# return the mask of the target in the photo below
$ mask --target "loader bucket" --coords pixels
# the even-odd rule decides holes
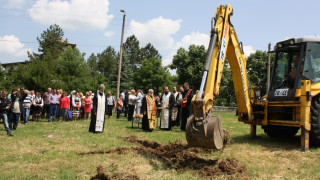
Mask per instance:
[[[218,116],[208,115],[204,120],[200,122],[196,122],[193,115],[188,118],[188,120],[186,128],[186,138],[189,146],[195,147],[199,147],[213,149],[220,149],[223,147],[224,143],[224,132],[222,126],[222,121],[220,117]]]

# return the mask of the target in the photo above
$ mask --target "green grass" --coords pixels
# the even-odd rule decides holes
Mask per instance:
[[[13,132],[14,137],[7,137],[2,123],[0,129],[0,179],[88,179],[96,174],[96,166],[100,164],[104,167],[106,172],[111,172],[115,169],[122,172],[136,172],[141,179],[203,179],[194,171],[190,171],[178,172],[168,167],[158,159],[151,155],[142,155],[132,151],[128,151],[124,154],[114,153],[110,154],[80,155],[80,153],[92,151],[107,150],[119,147],[131,147],[137,145],[122,140],[122,137],[133,135],[145,140],[156,141],[162,144],[167,144],[180,139],[186,144],[185,134],[175,127],[172,131],[161,131],[157,129],[150,133],[146,133],[137,128],[131,128],[131,123],[122,118],[119,121],[112,117],[112,131],[110,124],[110,119],[107,119],[104,133],[100,134],[93,134],[88,132],[89,121],[84,121],[68,122],[64,123],[60,122],[49,123],[44,120],[36,122],[31,121],[28,125],[19,124],[18,129]],[[289,139],[277,139],[267,137],[259,127],[257,131],[258,138],[254,139],[250,138],[249,133],[250,129],[248,125],[242,123],[237,121],[237,117],[234,114],[222,113],[220,115],[223,120],[223,127],[230,132],[232,139],[231,144],[226,147],[223,152],[219,151],[206,155],[215,158],[236,158],[247,167],[246,175],[251,179],[320,179],[320,148],[314,148],[307,152],[300,151],[300,136]],[[231,178],[237,179],[237,175],[229,177],[225,176],[217,177],[222,179]]]

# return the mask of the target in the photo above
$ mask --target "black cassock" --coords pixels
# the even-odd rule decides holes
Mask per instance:
[[[169,122],[168,128],[161,128],[161,122],[162,122],[160,119],[160,129],[165,130],[171,130],[172,126],[172,107],[174,106],[175,102],[175,98],[173,94],[171,93],[170,92],[169,101],[169,120],[168,124]],[[161,96],[160,101],[160,102],[164,101],[163,97],[165,94]],[[165,114],[162,114],[162,119],[164,115]],[[164,108],[164,105],[163,106]]]
[[[105,114],[107,111],[106,112],[107,104],[107,100],[105,95],[103,94],[98,93],[98,92],[94,94],[93,101],[93,111],[91,115],[91,120],[89,130],[89,132],[98,133],[102,133],[104,129],[105,119]],[[98,107],[98,96],[100,96],[102,100],[103,96],[105,101],[104,105],[105,107],[104,106],[103,118],[103,122],[102,131],[97,131],[96,127],[97,119],[98,111],[97,113]]]
[[[181,116],[182,114],[181,123],[180,129],[184,131],[185,131],[187,122],[187,120],[192,113],[192,106],[191,101],[194,95],[191,89],[190,93],[188,94],[189,89],[187,89],[186,89],[182,95],[183,95],[183,98],[187,98],[187,102],[185,107],[181,107],[182,111]]]

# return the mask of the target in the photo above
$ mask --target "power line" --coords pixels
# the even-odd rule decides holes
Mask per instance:
[[[9,42],[14,42],[25,43],[34,44],[38,42],[34,42],[22,41],[16,41],[12,40],[0,39],[0,41]]]
[[[61,16],[65,17],[67,16],[74,17],[78,17],[86,19],[92,19],[87,16],[79,15],[75,14],[69,15],[58,13],[39,12],[38,12],[36,13],[38,14],[42,14],[52,16],[54,18],[56,16]],[[27,13],[29,9],[25,9],[11,8],[0,7],[0,9],[12,11],[16,11],[23,12]],[[134,20],[146,20],[146,17],[134,17],[131,16],[127,17],[128,22],[129,21]],[[29,18],[29,16],[27,16],[20,14],[13,15],[1,14],[4,16],[8,16],[14,18],[18,16],[25,17],[25,18]],[[118,16],[114,17],[113,16],[112,20],[117,20],[122,21],[122,17]],[[106,17],[104,16],[95,16],[95,18],[100,18],[102,19]],[[107,14],[110,15],[112,14]],[[52,18],[51,20],[53,20]],[[121,23],[120,24],[121,26]]]
[[[76,44],[76,46],[89,47],[109,47],[107,46],[118,47],[118,46],[121,47],[118,45],[115,46],[111,45],[98,45],[82,44]],[[23,41],[19,41],[9,40],[1,39],[0,41],[7,42],[18,43],[16,42],[23,43],[34,44],[38,44],[38,42]]]

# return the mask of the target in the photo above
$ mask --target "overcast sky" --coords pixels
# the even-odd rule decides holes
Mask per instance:
[[[163,58],[163,66],[171,63],[172,57],[180,46],[186,48],[191,44],[203,45],[207,47],[209,40],[210,25],[211,17],[215,14],[217,5],[230,3],[235,11],[231,21],[235,27],[239,40],[243,42],[246,55],[259,50],[266,50],[269,42],[273,44],[290,37],[315,36],[320,36],[320,23],[319,19],[320,5],[320,0],[270,0],[266,1],[256,0],[232,0],[228,1],[198,0],[115,0],[0,0],[0,62],[4,63],[25,61],[27,57],[27,51],[37,52],[38,46],[36,38],[52,24],[56,23],[62,27],[69,42],[77,45],[81,52],[85,52],[87,57],[92,53],[101,53],[109,44],[119,51],[123,14],[119,9],[124,9],[126,13],[125,37],[135,34],[143,47],[148,42],[153,44],[160,52]]]

